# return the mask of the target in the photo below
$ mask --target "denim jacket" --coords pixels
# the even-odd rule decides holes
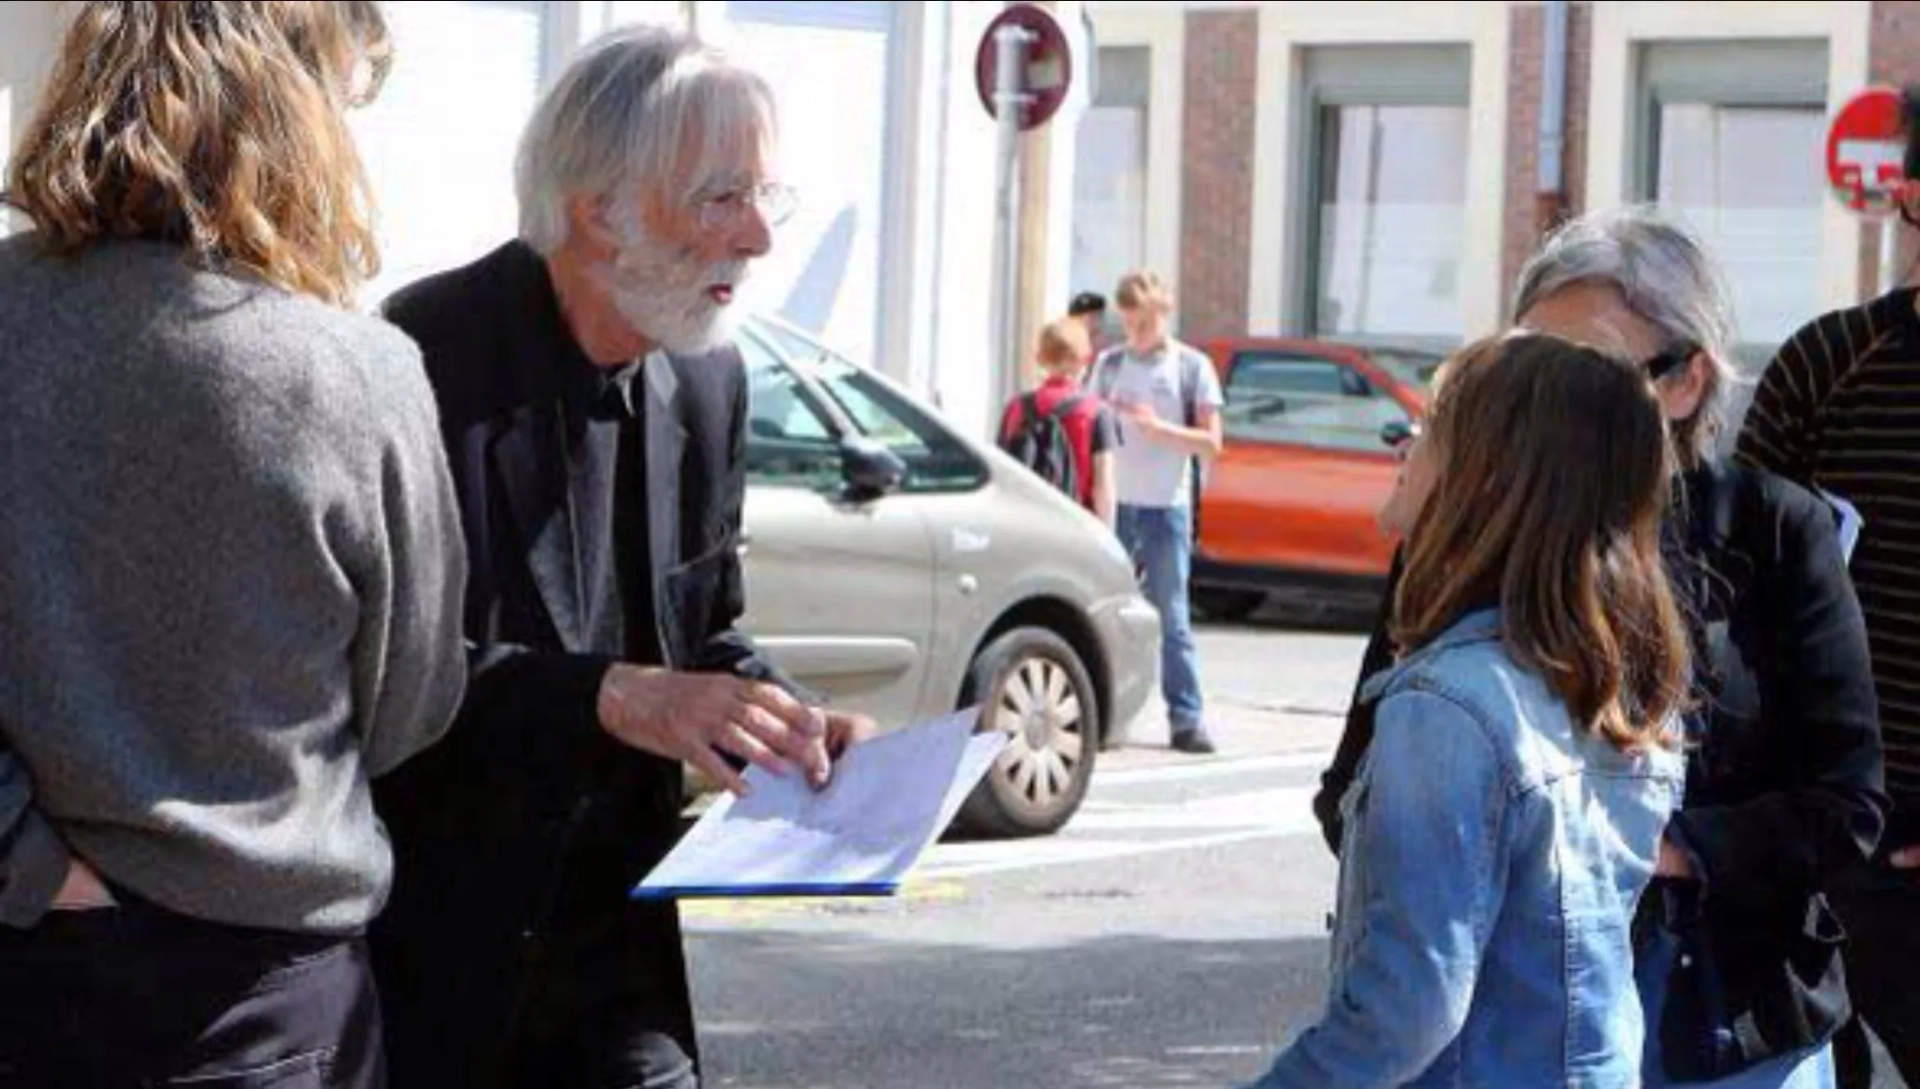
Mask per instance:
[[[1579,727],[1539,676],[1512,660],[1501,640],[1498,612],[1476,612],[1372,682],[1368,696],[1378,695],[1375,738],[1358,778],[1342,802],[1346,817],[1328,1003],[1321,1016],[1284,1051],[1254,1089],[1360,1089],[1364,1087],[1637,1087],[1644,1028],[1634,983],[1630,930],[1636,903],[1651,878],[1660,834],[1682,797],[1683,758],[1668,750],[1627,753]]]

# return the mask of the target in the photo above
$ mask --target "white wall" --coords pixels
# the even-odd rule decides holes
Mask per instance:
[[[38,97],[39,89],[58,44],[59,16],[52,0],[29,0],[0,5],[0,175],[4,172],[14,145]],[[0,236],[19,226],[18,217],[0,210]]]
[[[1298,295],[1304,270],[1298,257],[1307,250],[1292,237],[1300,221],[1289,209],[1308,195],[1293,192],[1296,107],[1303,47],[1340,44],[1467,44],[1471,49],[1469,98],[1468,173],[1460,298],[1461,325],[1469,337],[1494,330],[1503,317],[1501,250],[1503,216],[1510,12],[1504,3],[1274,2],[1260,4],[1248,323],[1254,333],[1280,332],[1287,300]]]

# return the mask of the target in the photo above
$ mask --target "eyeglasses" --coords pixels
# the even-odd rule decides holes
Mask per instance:
[[[1687,343],[1682,343],[1644,360],[1642,365],[1649,377],[1656,382],[1663,380],[1687,365],[1700,350],[1697,346]]]
[[[704,230],[715,231],[738,225],[751,208],[757,208],[768,227],[776,227],[787,221],[797,208],[798,195],[794,188],[783,183],[769,181],[728,189],[696,199],[696,208],[699,224]]]

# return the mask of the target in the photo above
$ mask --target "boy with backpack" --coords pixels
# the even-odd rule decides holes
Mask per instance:
[[[1087,380],[1092,392],[1115,407],[1121,421],[1121,449],[1117,459],[1118,535],[1143,573],[1146,592],[1162,619],[1162,689],[1168,708],[1172,748],[1183,753],[1206,754],[1216,751],[1202,721],[1203,705],[1197,650],[1191,633],[1188,594],[1194,543],[1194,511],[1201,465],[1220,454],[1223,440],[1219,411],[1223,399],[1218,379],[1206,355],[1168,335],[1172,294],[1157,274],[1138,270],[1122,278],[1114,295],[1127,340],[1101,355]]]
[[[1005,408],[1000,429],[1000,444],[1011,456],[1099,517],[1111,529],[1115,527],[1117,505],[1113,465],[1118,430],[1112,415],[1098,398],[1081,390],[1078,379],[1092,353],[1085,323],[1072,317],[1053,322],[1040,332],[1035,360],[1043,378],[1038,388],[1013,400]]]

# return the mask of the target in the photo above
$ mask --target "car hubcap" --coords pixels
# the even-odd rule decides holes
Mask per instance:
[[[1068,670],[1050,659],[1034,657],[1022,660],[1005,678],[994,714],[994,727],[1010,736],[1010,742],[1000,760],[1000,772],[1016,792],[1037,808],[1047,808],[1069,790],[1084,754],[1083,711]]]

